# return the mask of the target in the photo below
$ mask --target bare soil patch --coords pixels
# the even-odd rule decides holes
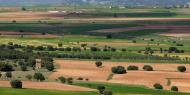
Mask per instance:
[[[190,89],[190,85],[186,79],[189,78],[190,74],[190,66],[185,64],[171,64],[157,63],[153,64],[147,63],[139,63],[119,62],[103,62],[103,67],[101,68],[97,68],[95,65],[95,61],[85,61],[63,60],[56,60],[55,62],[60,65],[60,68],[49,77],[50,79],[54,80],[58,78],[60,76],[71,77],[75,78],[75,79],[80,77],[89,79],[89,81],[102,82],[120,83],[125,84],[145,85],[146,86],[152,88],[154,83],[160,83],[163,85],[165,89],[169,90],[170,88],[170,86],[167,86],[167,81],[168,77],[170,80],[171,78],[172,84],[171,86],[175,85],[175,86],[179,86],[179,90],[183,92],[190,92],[186,90],[189,89]],[[109,81],[106,80],[109,75],[111,72],[111,68],[114,66],[118,66],[118,65],[126,67],[130,65],[134,65],[139,67],[140,71],[128,71],[128,73],[126,74],[119,75],[115,75],[112,77],[114,78]],[[154,69],[154,71],[143,71],[142,68],[145,64],[151,65]],[[177,67],[182,65],[186,66],[187,70],[187,72],[183,73],[181,73],[177,71]],[[178,81],[176,82],[172,80],[177,78],[180,78],[184,85],[185,84],[188,86],[185,86],[181,84]]]
[[[38,89],[43,89],[52,90],[56,90],[71,91],[96,91],[94,90],[89,88],[76,86],[63,84],[54,82],[37,82],[23,81],[23,88],[27,88]],[[10,87],[10,82],[8,81],[0,81],[0,87]]]
[[[0,13],[0,21],[11,21],[15,20],[17,21],[32,20],[48,20],[53,19],[51,20],[55,19],[59,19],[57,18],[61,19],[59,18],[63,19],[64,17],[63,18],[62,14],[51,13],[45,12],[6,12],[4,13]]]

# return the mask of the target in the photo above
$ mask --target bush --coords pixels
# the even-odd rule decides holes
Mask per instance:
[[[178,91],[178,87],[176,86],[172,86],[171,89],[171,91]]]
[[[0,71],[8,72],[9,71],[14,71],[13,66],[9,64],[4,63],[0,63]]]
[[[112,91],[106,90],[105,92],[104,90],[104,95],[113,95]]]
[[[62,76],[58,78],[61,82],[61,83],[65,83],[66,82],[66,78]]]
[[[33,77],[35,79],[39,81],[44,81],[45,79],[44,75],[41,73],[35,73]]]
[[[25,77],[29,80],[32,80],[32,75],[28,75]]]
[[[77,80],[84,80],[82,79],[84,78],[81,77],[77,78]]]
[[[69,77],[71,78],[67,78],[67,82],[68,84],[72,84],[73,82],[73,78]]]
[[[65,50],[66,51],[70,51],[73,50],[69,47],[66,47]]]
[[[12,72],[6,72],[5,75],[7,78],[12,78]]]
[[[176,46],[185,46],[182,44],[176,44]]]
[[[105,86],[98,86],[97,89],[101,95],[102,94],[103,94],[105,90]]]
[[[22,65],[20,66],[22,71],[27,71],[27,66],[26,65]]]
[[[136,43],[136,40],[131,41],[134,43]]]
[[[186,71],[186,67],[184,66],[178,66],[178,68],[177,68],[179,72],[185,72]]]
[[[47,50],[50,51],[54,51],[56,49],[52,46],[47,46]]]
[[[102,62],[100,61],[98,61],[94,64],[96,64],[96,67],[98,67],[102,66]]]
[[[58,43],[58,47],[62,47],[64,45],[62,43]]]
[[[144,65],[143,68],[145,71],[153,71],[153,67],[149,65]]]
[[[113,37],[111,36],[113,35],[110,34],[106,35],[107,40],[108,39],[111,39]]]
[[[128,65],[127,70],[137,70],[140,69],[136,66],[129,66]]]
[[[12,88],[22,88],[22,82],[19,80],[12,80],[10,83]]]
[[[46,69],[49,71],[53,71],[55,68],[53,63],[49,62],[48,61],[45,65]]]
[[[157,83],[153,85],[155,89],[163,89],[163,86],[161,84]]]
[[[93,51],[97,51],[100,50],[96,47],[91,47],[90,50]]]
[[[126,49],[124,48],[121,49],[122,52],[126,52]]]
[[[123,74],[127,73],[124,67],[122,66],[118,66],[116,67],[112,67],[112,72],[116,74]]]

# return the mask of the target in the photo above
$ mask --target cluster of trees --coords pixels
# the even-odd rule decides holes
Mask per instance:
[[[57,79],[62,83],[66,83],[71,84],[73,83],[73,78],[69,77],[70,78],[66,78],[62,76]]]
[[[52,46],[45,46],[47,47],[41,46],[36,46],[38,47],[30,46],[22,46],[17,44],[13,44],[11,41],[8,45],[1,45],[0,48],[1,49],[2,47],[3,51],[0,51],[0,58],[9,59],[27,59],[25,60],[32,59],[29,57],[33,57],[35,58],[39,57],[39,54],[37,53],[31,52],[34,51],[34,50],[40,52],[40,53],[46,51],[53,51],[57,50],[66,51],[64,52],[59,54],[57,53],[52,53],[45,56],[51,57],[64,58],[72,58],[89,59],[105,59],[103,60],[112,59],[122,59],[139,60],[150,60],[148,59],[155,60],[170,60],[181,61],[181,59],[176,57],[174,57],[164,56],[164,57],[152,55],[155,52],[149,47],[148,46],[145,50],[145,54],[148,54],[146,55],[136,55],[134,56],[126,54],[120,52],[116,53],[113,52],[117,51],[117,49],[112,47],[106,46],[102,49],[101,49],[97,47],[90,47],[90,51],[92,52],[86,51],[81,52],[81,50],[83,50],[79,47],[76,47],[56,48]],[[114,54],[103,52],[101,51],[112,51]],[[120,50],[123,52],[127,50],[124,48]],[[84,46],[81,45],[82,48],[85,48],[86,45],[85,43]],[[172,48],[168,50],[172,51],[174,50],[176,50]],[[22,51],[17,50],[17,48],[22,49]],[[48,66],[52,65],[53,64],[48,64]],[[76,52],[76,51],[80,51],[80,52]],[[47,62],[50,63],[52,62]],[[87,49],[83,49],[85,50]],[[67,52],[68,51],[70,52]]]
[[[87,59],[98,59],[96,60],[100,59],[101,61],[101,59],[105,60],[114,59],[122,59],[137,60],[157,60],[172,61],[181,61],[181,59],[177,57],[163,56],[165,57],[153,55],[130,55],[126,53],[126,54],[121,53],[117,53],[111,54],[113,53],[96,52],[68,52],[70,53],[66,52],[61,52],[63,53],[51,53],[52,57],[61,58],[72,58]]]
[[[55,69],[54,66],[53,62],[53,58],[47,53],[39,52],[33,52],[33,46],[23,46],[9,42],[7,45],[3,44],[4,45],[0,45],[0,50],[1,48],[0,55],[0,63],[1,61],[0,67],[0,71],[4,71],[4,72],[8,71],[12,71],[14,70],[14,66],[15,65],[6,63],[5,64],[6,60],[10,60],[11,61],[12,59],[12,63],[15,63],[19,65],[22,71],[27,71],[27,67],[29,67],[27,66],[35,68],[36,63],[36,59],[42,59],[42,67],[45,67],[47,70],[52,71]]]
[[[156,89],[157,89],[161,90],[165,88],[161,85],[162,84],[157,83],[156,83],[152,86]],[[176,86],[171,86],[171,91],[178,91],[178,87]]]
[[[184,50],[180,50],[176,47],[170,47],[167,49],[160,48],[160,53],[166,52],[171,53],[184,53],[185,51]]]

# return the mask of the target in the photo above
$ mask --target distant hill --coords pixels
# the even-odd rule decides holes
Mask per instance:
[[[103,4],[116,5],[120,5],[137,6],[156,6],[154,5],[163,6],[168,6],[172,5],[187,4],[185,3],[190,2],[190,0],[0,0],[0,5],[3,6],[7,6],[22,5],[22,6],[24,5],[28,6],[29,5],[42,5],[59,4]]]

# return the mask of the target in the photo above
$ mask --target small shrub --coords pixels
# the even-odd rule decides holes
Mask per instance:
[[[68,84],[72,84],[73,82],[73,78],[69,77],[71,78],[67,78],[67,82]]]
[[[186,71],[186,67],[184,66],[178,66],[178,68],[177,68],[179,72],[185,72]]]
[[[12,78],[12,72],[6,72],[5,75],[7,78]]]
[[[87,78],[84,80],[89,81],[89,79]]]
[[[96,64],[96,67],[101,67],[103,63],[100,61],[98,61],[94,64]]]
[[[126,52],[126,49],[124,48],[121,49],[122,52]]]
[[[22,71],[27,71],[27,66],[26,65],[22,65],[20,66]]]
[[[136,43],[136,40],[131,41],[134,43]]]
[[[10,83],[12,88],[22,88],[22,82],[19,80],[12,80]]]
[[[185,46],[182,44],[176,44],[176,46]]]
[[[153,85],[155,89],[163,89],[163,86],[161,84],[157,83]]]
[[[97,89],[98,90],[100,94],[104,94],[105,88],[105,86],[98,86]]]
[[[104,95],[113,95],[112,91],[106,90],[105,92],[104,90]]]
[[[178,91],[178,87],[176,86],[172,86],[171,89],[171,91]]]
[[[140,69],[136,66],[129,66],[128,65],[127,70],[137,70]]]
[[[108,39],[111,39],[113,37],[111,36],[113,35],[110,34],[106,35],[107,40]]]
[[[35,73],[33,77],[35,79],[39,81],[44,81],[45,79],[44,75],[41,73]]]
[[[81,77],[77,78],[77,80],[84,80],[82,79],[84,78]]]
[[[29,80],[32,80],[32,75],[28,75],[25,77]]]
[[[115,66],[117,67],[112,67],[112,72],[116,74],[123,74],[127,73],[124,67],[122,66]]]
[[[58,43],[58,47],[62,47],[64,45],[62,43]]]
[[[66,82],[66,78],[62,76],[57,79],[59,79],[61,83],[65,83]]]
[[[143,70],[148,71],[153,71],[153,67],[149,65],[144,65],[143,68]]]
[[[53,63],[49,62],[45,64],[46,69],[49,71],[53,71],[55,68]]]

